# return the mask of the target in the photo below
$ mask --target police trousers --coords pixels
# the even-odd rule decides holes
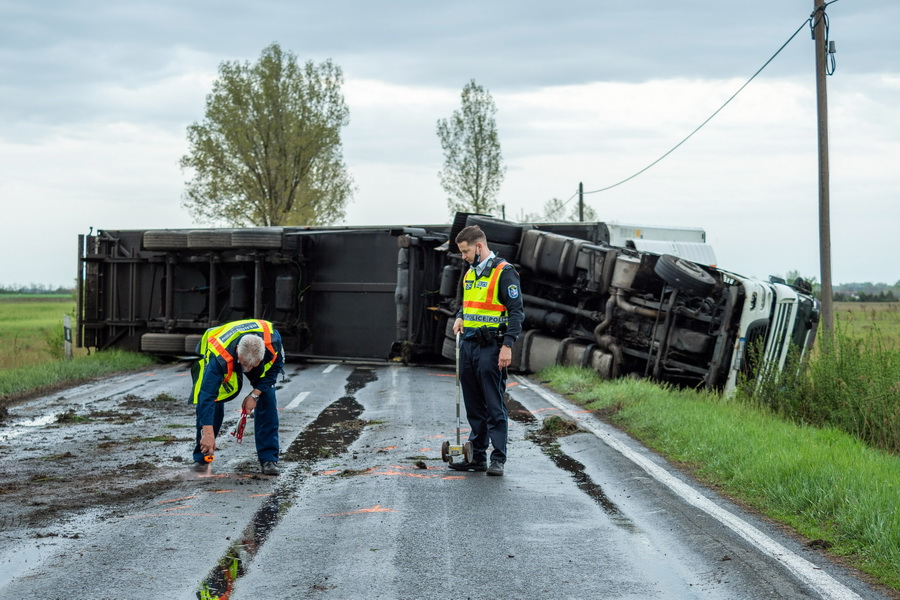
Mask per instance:
[[[498,368],[500,346],[497,342],[486,346],[481,346],[476,339],[465,339],[461,341],[459,357],[459,377],[468,422],[471,428],[469,439],[473,447],[474,461],[479,462],[486,460],[489,444],[494,447],[489,458],[505,464],[507,457],[508,416],[505,404],[505,396],[506,382],[505,373]]]

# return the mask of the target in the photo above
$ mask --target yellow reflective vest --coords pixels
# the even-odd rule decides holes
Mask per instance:
[[[238,337],[246,333],[261,333],[267,350],[272,354],[272,359],[263,366],[263,377],[277,360],[278,356],[272,344],[272,335],[273,327],[271,322],[260,320],[250,319],[231,322],[218,327],[207,329],[201,339],[198,350],[201,357],[192,370],[192,374],[194,381],[192,398],[193,403],[197,404],[203,381],[203,377],[210,362],[219,358],[224,359],[226,366],[226,373],[215,398],[217,402],[230,400],[240,391],[241,377],[234,377],[234,371],[236,359],[228,349],[229,345],[233,343]]]
[[[477,279],[475,267],[470,267],[465,276],[464,281],[462,318],[464,329],[476,329],[484,326],[495,329],[507,323],[508,317],[506,307],[500,303],[498,295],[499,281],[502,271],[509,263],[502,261],[495,265],[489,277]]]

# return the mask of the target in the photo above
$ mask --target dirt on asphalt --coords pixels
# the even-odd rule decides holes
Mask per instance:
[[[115,399],[103,398],[84,404],[70,401],[63,392],[53,397],[37,398],[6,407],[0,428],[0,531],[24,528],[36,530],[57,525],[70,516],[100,507],[110,509],[159,494],[176,479],[185,477],[191,464],[190,455],[194,441],[194,406],[164,393],[151,398],[128,394]]]

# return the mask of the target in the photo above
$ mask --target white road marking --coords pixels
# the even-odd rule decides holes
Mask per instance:
[[[802,581],[817,591],[824,600],[844,600],[861,599],[861,597],[813,564],[785,547],[739,517],[733,514],[701,495],[699,491],[678,479],[665,469],[631,449],[608,433],[603,431],[586,419],[584,414],[570,409],[568,404],[558,396],[540,387],[529,385],[527,379],[517,376],[517,380],[526,388],[533,391],[572,418],[578,421],[589,431],[609,446],[642,468],[651,476],[669,488],[686,502],[703,511],[719,521],[762,552],[781,564]]]
[[[337,367],[337,364],[331,364],[323,370],[323,374],[325,374],[329,373]]]
[[[283,410],[290,410],[294,408],[304,401],[311,392],[305,391],[307,392],[302,392],[295,397],[289,404],[285,406]]]

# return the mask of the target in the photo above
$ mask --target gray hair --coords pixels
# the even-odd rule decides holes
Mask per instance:
[[[245,334],[240,339],[237,346],[237,351],[240,356],[253,361],[258,364],[263,360],[265,349],[264,343],[262,338],[253,334]]]

